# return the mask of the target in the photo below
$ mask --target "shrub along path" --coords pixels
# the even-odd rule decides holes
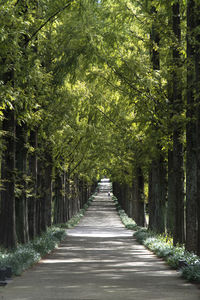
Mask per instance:
[[[0,288],[0,299],[13,300],[40,300],[53,299],[60,300],[65,299],[72,300],[116,300],[121,299],[154,300],[158,299],[163,300],[200,300],[200,290],[180,278],[177,272],[172,270],[161,260],[136,242],[132,236],[132,232],[124,228],[118,216],[113,203],[106,191],[110,183],[103,182],[102,187],[92,204],[79,224],[73,229],[67,230],[68,236],[59,248],[31,269],[23,273],[21,277],[14,278],[13,281],[4,288]]]

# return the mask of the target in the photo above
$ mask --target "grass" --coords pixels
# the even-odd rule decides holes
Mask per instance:
[[[165,234],[158,234],[146,228],[140,227],[135,223],[135,221],[127,216],[124,210],[122,210],[118,202],[117,198],[113,195],[113,199],[115,203],[120,217],[122,221],[126,228],[134,230],[134,236],[138,242],[142,244],[147,248],[154,253],[159,257],[164,259],[171,267],[180,271],[181,272],[181,276],[191,282],[200,283],[200,257],[193,253],[189,252],[185,249],[184,245],[173,246],[173,239],[169,236]]]
[[[58,246],[59,243],[65,238],[66,234],[66,228],[72,228],[76,226],[95,197],[91,196],[88,201],[84,206],[79,212],[79,213],[72,217],[67,223],[58,225],[59,226],[53,226],[47,229],[47,231],[40,236],[29,242],[25,244],[19,244],[16,248],[12,250],[0,249],[0,268],[8,267],[12,267],[12,273],[17,276],[22,274],[22,272],[26,270],[32,266],[36,263],[43,257],[49,253]]]

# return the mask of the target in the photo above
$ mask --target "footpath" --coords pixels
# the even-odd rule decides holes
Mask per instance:
[[[19,277],[15,277],[12,282],[5,287],[0,289],[0,299],[3,300],[71,300],[158,300],[200,300],[200,291],[196,286],[191,284],[180,278],[180,276],[176,271],[172,270],[160,259],[146,249],[141,245],[139,245],[133,237],[133,232],[124,228],[117,213],[113,202],[107,191],[109,184],[108,182],[102,182],[100,191],[89,208],[79,224],[73,229],[67,230],[67,237],[58,248],[31,269],[25,272]]]

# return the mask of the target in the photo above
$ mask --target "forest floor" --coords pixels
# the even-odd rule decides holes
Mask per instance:
[[[134,300],[154,300],[158,299],[163,300],[200,300],[200,291],[196,286],[184,281],[176,271],[172,270],[160,259],[146,249],[141,245],[139,245],[133,237],[133,232],[127,229],[123,226],[117,213],[112,199],[107,195],[106,188],[110,183],[103,182],[101,191],[95,198],[93,202],[80,222],[74,229],[67,230],[67,237],[58,248],[32,268],[24,273],[20,277],[16,277],[5,287],[0,288],[0,300],[44,300],[49,299],[60,300],[64,299],[73,300]]]

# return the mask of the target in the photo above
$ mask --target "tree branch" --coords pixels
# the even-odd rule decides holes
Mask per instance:
[[[73,173],[79,166],[83,161],[84,157],[85,157],[86,153],[83,153],[82,157],[77,163],[72,170],[71,172],[70,170],[70,175],[73,174]]]
[[[67,4],[65,6],[58,10],[52,15],[42,24],[41,25],[31,36],[26,43],[25,46],[27,46],[31,40],[35,37],[40,30],[45,27],[47,23],[48,23],[54,18],[61,12],[63,11],[71,5],[71,3],[74,0],[70,1],[71,2]]]
[[[124,128],[122,128],[117,124],[109,117],[100,109],[98,107],[94,107],[102,114],[104,114],[102,115],[117,127],[117,128],[121,130],[122,129]]]
[[[69,159],[75,151],[77,149],[81,142],[83,138],[83,136],[81,137],[80,138],[74,148],[68,156]]]

